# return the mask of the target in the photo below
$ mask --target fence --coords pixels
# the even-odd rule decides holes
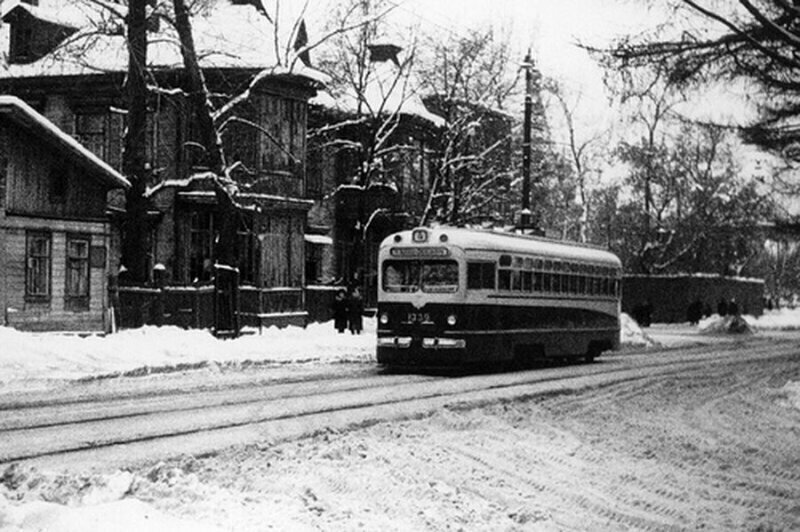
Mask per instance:
[[[729,303],[734,300],[740,312],[758,316],[764,312],[764,281],[759,279],[729,277],[707,274],[663,276],[626,275],[623,280],[622,310],[632,315],[640,314],[643,308],[647,308],[651,322],[674,323],[687,321],[687,310],[694,301],[699,302],[705,313],[716,312],[719,302]]]
[[[214,286],[190,287],[173,287],[155,288],[126,286],[118,288],[118,302],[115,306],[117,325],[121,328],[134,328],[146,325],[173,325],[185,328],[214,328]],[[245,286],[240,288],[238,313],[241,325],[258,327],[274,325],[278,326],[295,325],[305,326],[310,321],[326,321],[331,319],[331,304],[338,288],[322,286],[310,286],[306,288],[277,288],[263,289]]]
[[[130,287],[119,287],[118,292],[118,303],[116,307],[117,325],[122,328],[134,328],[146,325],[173,325],[185,328],[215,329],[215,300],[214,287],[210,286],[200,287],[166,287],[162,288]],[[289,288],[261,289],[253,287],[240,287],[237,313],[242,326],[296,325],[304,326],[309,318],[304,306],[303,288]]]

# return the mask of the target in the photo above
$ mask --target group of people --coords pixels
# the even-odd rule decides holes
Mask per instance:
[[[348,330],[353,334],[361,334],[363,327],[364,302],[358,287],[348,290],[342,289],[337,292],[332,305],[332,308],[335,328],[339,333],[343,333]]]
[[[693,301],[687,308],[687,318],[691,325],[697,325],[702,318],[712,315],[711,307],[706,303],[705,305],[699,298]],[[724,317],[728,315],[737,316],[740,314],[740,308],[735,298],[728,300],[724,298],[720,298],[717,304],[717,314]]]

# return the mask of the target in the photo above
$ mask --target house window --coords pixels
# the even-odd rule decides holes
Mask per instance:
[[[235,165],[238,173],[237,178],[246,178],[255,174],[257,169],[257,151],[261,134],[258,128],[259,124],[257,108],[249,102],[242,102],[237,108],[235,119],[227,123],[222,131],[222,138],[226,155],[229,163]]]
[[[68,235],[66,243],[65,301],[67,310],[89,310],[89,279],[90,237],[86,235]]]
[[[190,214],[190,240],[189,271],[191,282],[201,282],[210,281],[213,275],[215,224],[213,212],[209,210],[195,211]]]
[[[12,55],[15,60],[20,61],[30,60],[32,53],[33,30],[29,26],[20,24],[14,24],[12,27],[12,40],[13,50]]]
[[[44,232],[28,232],[26,236],[26,276],[25,295],[27,301],[49,301],[51,294],[51,234]]]
[[[316,145],[307,152],[306,187],[306,195],[310,198],[317,198],[321,197],[323,189],[323,180],[322,176],[323,168],[323,159],[325,152],[321,145]]]
[[[323,274],[322,267],[324,251],[324,246],[322,245],[306,242],[305,249],[305,253],[306,261],[305,266],[306,284],[311,285],[321,283]]]
[[[306,128],[306,103],[272,95],[266,95],[260,102],[261,125],[265,128],[259,144],[260,150],[261,171],[283,171],[290,172],[296,169],[297,165],[301,165],[304,157]]]
[[[103,160],[107,160],[107,146],[106,142],[107,134],[107,118],[105,114],[95,113],[75,114],[75,137],[89,150]]]
[[[246,285],[256,285],[258,269],[258,259],[259,255],[258,240],[253,228],[253,219],[243,216],[241,218],[240,225],[237,231],[238,262],[238,266],[240,274],[240,283]]]

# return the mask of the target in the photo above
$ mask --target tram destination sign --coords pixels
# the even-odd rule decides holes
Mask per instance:
[[[390,255],[394,257],[446,257],[450,255],[450,251],[444,247],[417,246],[415,247],[394,247],[390,249]]]

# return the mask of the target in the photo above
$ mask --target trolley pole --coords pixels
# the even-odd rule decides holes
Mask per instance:
[[[531,91],[532,79],[532,70],[533,66],[530,48],[521,67],[525,69],[525,86],[524,109],[523,137],[522,148],[522,201],[520,217],[520,225],[523,232],[532,228],[532,214],[530,205],[531,157],[532,99]]]

